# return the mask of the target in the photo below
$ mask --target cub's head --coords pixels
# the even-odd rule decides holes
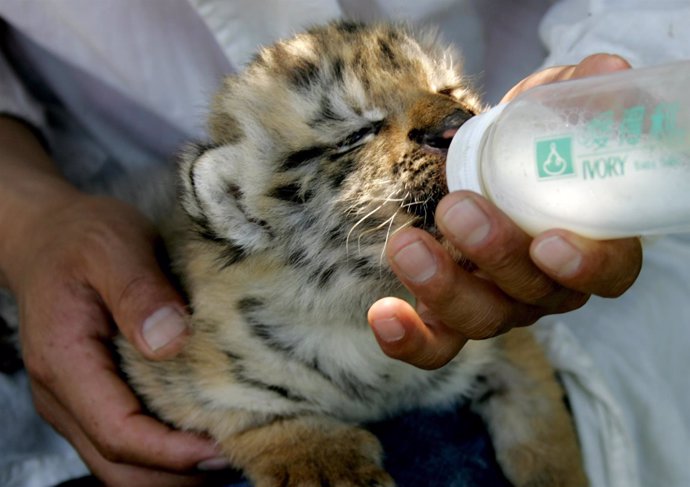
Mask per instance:
[[[386,25],[370,26],[341,22],[314,29],[261,51],[242,74],[228,78],[214,101],[210,124],[211,144],[189,148],[181,167],[183,207],[192,220],[199,236],[225,247],[226,266],[255,253],[271,251],[288,265],[305,266],[318,262],[316,277],[324,282],[334,274],[333,266],[349,264],[353,273],[380,276],[381,252],[390,233],[410,224],[434,232],[434,210],[447,189],[445,178],[445,155],[453,133],[465,121],[479,110],[478,101],[459,74],[459,63],[448,50],[438,45],[433,36],[417,36],[407,27]]]

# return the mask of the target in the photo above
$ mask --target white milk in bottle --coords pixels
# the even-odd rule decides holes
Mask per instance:
[[[522,94],[509,103],[498,106],[467,121],[454,137],[448,152],[447,177],[450,190],[468,189],[484,194],[526,231],[532,235],[551,228],[564,228],[592,238],[611,238],[690,231],[690,61],[642,69],[632,69],[604,75],[538,86]]]

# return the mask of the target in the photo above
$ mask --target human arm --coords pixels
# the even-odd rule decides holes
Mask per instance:
[[[30,376],[34,400],[39,413],[72,443],[92,470],[109,484],[182,485],[199,482],[199,477],[188,474],[201,462],[218,455],[210,441],[172,430],[142,413],[140,404],[119,376],[110,347],[110,340],[117,329],[144,354],[153,359],[165,358],[177,352],[184,341],[184,303],[159,266],[155,255],[156,234],[151,224],[134,209],[116,200],[86,195],[78,191],[62,178],[38,140],[23,122],[0,116],[0,238],[0,285],[11,289],[18,301],[20,312],[20,333],[23,357]],[[158,321],[160,327],[143,327],[150,316],[169,318]]]
[[[642,253],[639,239],[593,241],[563,230],[549,230],[532,239],[510,221],[499,209],[477,194],[461,191],[446,196],[438,206],[436,217],[439,228],[454,246],[477,267],[477,271],[468,271],[455,264],[449,255],[432,236],[418,229],[403,230],[391,238],[386,253],[392,268],[417,299],[417,309],[402,300],[387,298],[374,304],[369,313],[369,319],[384,353],[423,368],[438,368],[453,358],[468,340],[492,337],[516,326],[530,325],[543,315],[570,311],[583,305],[591,294],[609,297],[619,296],[632,285],[641,267]],[[539,84],[624,69],[630,66],[618,56],[598,55],[587,58],[577,65],[550,68],[526,78],[507,94],[503,101],[508,101],[523,91]]]

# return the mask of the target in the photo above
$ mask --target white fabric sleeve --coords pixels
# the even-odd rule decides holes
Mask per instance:
[[[22,119],[37,128],[43,127],[44,122],[44,114],[41,105],[32,98],[16,75],[4,56],[0,50],[0,115],[10,115]]]
[[[551,325],[542,331],[542,339],[553,363],[560,372],[572,406],[592,487],[688,487],[690,483],[690,413],[690,391],[687,380],[690,303],[690,236],[668,236],[646,246],[644,267],[634,286],[615,301],[594,298],[584,307],[574,312],[543,320],[542,324]],[[540,27],[540,35],[549,53],[543,66],[575,64],[588,55],[602,52],[622,55],[635,67],[651,66],[690,58],[690,3],[686,0],[560,0],[545,14]]]
[[[540,29],[540,35],[549,52],[543,66],[576,63],[590,54],[603,52],[622,55],[635,67],[641,67],[690,58],[690,3],[685,0],[579,0],[562,0],[557,2],[543,19]]]

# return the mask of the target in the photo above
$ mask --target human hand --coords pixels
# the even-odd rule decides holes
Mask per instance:
[[[456,264],[445,249],[429,234],[418,229],[407,229],[392,236],[387,246],[386,254],[392,269],[417,299],[416,309],[400,299],[386,298],[378,301],[369,310],[368,319],[385,354],[423,368],[438,368],[453,358],[469,339],[489,338],[517,326],[530,325],[543,315],[566,312],[581,307],[592,294],[607,297],[617,297],[632,285],[641,269],[642,249],[637,238],[608,241],[593,241],[561,229],[549,230],[532,239],[509,220],[507,216],[487,200],[473,192],[459,191],[447,195],[439,204],[436,213],[436,223],[449,242],[477,267],[475,271],[466,270]],[[629,64],[620,57],[601,54],[588,57],[577,65],[553,67],[534,74],[517,84],[501,101],[508,101],[527,89],[542,84],[630,68]]]
[[[20,333],[23,355],[29,374],[36,408],[45,419],[72,443],[94,474],[108,485],[198,485],[204,480],[197,467],[217,468],[223,465],[211,440],[170,429],[144,413],[139,402],[120,376],[111,348],[111,341],[117,329],[147,357],[154,359],[170,357],[179,351],[187,335],[184,302],[161,270],[155,254],[156,233],[149,222],[134,209],[116,200],[87,196],[76,192],[47,206],[49,212],[35,212],[13,239],[3,270],[20,306]]]

